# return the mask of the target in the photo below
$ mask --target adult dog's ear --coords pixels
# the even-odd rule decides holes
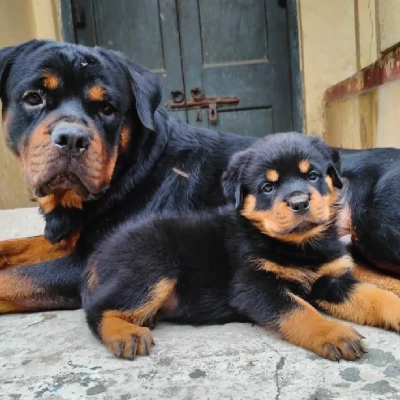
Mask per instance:
[[[3,100],[5,95],[5,90],[6,80],[14,58],[18,52],[19,46],[11,46],[0,49],[0,99]]]
[[[113,51],[121,61],[123,65],[127,70],[130,77],[133,92],[135,97],[136,105],[136,109],[141,122],[144,126],[150,130],[155,131],[154,116],[157,108],[161,102],[162,92],[162,85],[158,76],[149,70],[138,64],[130,60],[120,53]]]
[[[11,57],[11,56],[15,50],[15,46],[9,46],[11,47],[6,47],[0,50],[0,99],[3,99],[6,79],[11,62],[10,63]]]
[[[329,146],[323,139],[317,136],[313,136],[312,139],[313,144],[328,158],[330,162],[328,168],[327,173],[332,179],[333,185],[337,188],[341,189],[343,187],[343,183],[340,175],[341,171],[341,166],[340,155],[338,150],[334,148]]]
[[[340,189],[343,187],[343,183],[340,175],[341,167],[339,151],[338,150],[328,146],[328,150],[330,154],[331,161],[331,165],[328,168],[328,173],[331,178],[333,183],[335,187]]]
[[[234,203],[236,210],[240,209],[243,203],[243,174],[253,153],[252,149],[248,149],[243,151],[238,152],[233,155],[226,170],[222,176],[222,186],[224,195],[226,199],[230,202]]]
[[[22,53],[25,49],[30,48],[35,48],[40,46],[44,44],[44,41],[36,40],[30,40],[19,45],[7,47],[0,49],[0,99],[4,100],[5,92],[5,86],[7,77],[13,62],[16,57]]]

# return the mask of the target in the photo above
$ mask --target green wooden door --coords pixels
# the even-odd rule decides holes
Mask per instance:
[[[202,88],[206,97],[235,96],[239,99],[239,104],[218,106],[215,124],[210,124],[208,108],[194,109],[183,106],[176,110],[171,110],[175,116],[192,124],[217,130],[234,132],[244,135],[262,136],[269,133],[293,129],[291,71],[286,8],[280,6],[278,0],[72,0],[75,16],[85,14],[85,19],[75,26],[75,38],[78,43],[89,45],[98,45],[119,50],[146,66],[159,75],[163,82],[163,105],[168,108],[172,92],[181,91],[187,99],[191,99],[191,89]]]

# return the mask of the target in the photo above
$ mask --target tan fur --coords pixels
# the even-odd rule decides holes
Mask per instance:
[[[130,141],[131,134],[129,128],[125,126],[121,129],[120,136],[120,148],[122,152],[126,152],[128,150]]]
[[[101,86],[95,85],[88,90],[88,96],[91,101],[104,101],[106,92],[105,88],[104,88]]]
[[[141,327],[132,324],[121,318],[111,315],[103,314],[100,330],[100,335],[105,346],[114,354],[122,357],[131,359],[138,355],[149,355],[149,350],[154,343],[151,331],[146,327]]]
[[[277,199],[270,210],[264,211],[256,210],[256,197],[252,195],[245,196],[243,207],[241,211],[242,215],[253,223],[260,231],[269,236],[285,241],[299,244],[304,243],[324,233],[335,211],[331,207],[331,202],[333,206],[334,201],[331,200],[331,196],[321,196],[318,191],[312,190],[310,201],[310,206],[309,219],[313,221],[322,221],[325,222],[305,232],[280,234],[280,232],[284,232],[293,229],[296,225],[297,217],[281,199]]]
[[[147,302],[135,310],[124,311],[110,310],[103,313],[100,324],[100,335],[107,348],[114,353],[119,352],[118,347],[123,342],[123,347],[121,356],[127,358],[132,358],[137,354],[147,354],[144,340],[146,340],[149,348],[152,342],[152,337],[149,329],[141,327],[145,323],[153,320],[157,313],[173,294],[176,286],[176,280],[168,279],[163,279],[152,288]],[[137,352],[132,355],[133,346],[138,346]],[[132,342],[132,338],[138,338]]]
[[[85,166],[89,169],[94,169],[93,174],[93,180],[97,181],[92,183],[97,186],[102,186],[106,183],[110,182],[113,174],[118,154],[118,149],[115,147],[109,151],[108,150],[96,128],[92,126],[90,127],[94,134],[85,159]]]
[[[315,280],[315,273],[309,270],[300,268],[294,268],[287,266],[282,266],[277,264],[270,261],[258,261],[258,269],[273,273],[280,278],[284,280],[293,281],[300,283],[309,291],[311,288],[312,284]]]
[[[400,331],[400,298],[393,293],[380,289],[373,285],[366,283],[360,283],[355,286],[350,294],[349,299],[342,303],[337,304],[324,301],[319,301],[317,305],[326,312],[336,317],[363,325],[367,325]]]
[[[52,73],[45,73],[43,83],[45,88],[49,90],[54,90],[58,88],[60,83],[58,76]]]
[[[299,163],[298,167],[301,173],[307,173],[309,172],[311,167],[309,161],[307,160],[303,160]]]
[[[258,269],[273,273],[283,280],[285,280],[297,282],[303,286],[306,291],[310,291],[312,286],[316,280],[323,276],[340,277],[346,272],[352,269],[353,263],[352,258],[346,255],[328,263],[324,264],[316,271],[309,270],[305,268],[298,268],[287,266],[282,266],[270,261],[260,260],[256,261]]]
[[[363,348],[364,345],[358,333],[353,328],[335,320],[331,320],[323,316],[314,308],[308,303],[296,295],[289,294],[297,306],[293,311],[281,318],[279,325],[279,330],[285,339],[294,344],[312,351],[317,354],[328,359],[335,360],[335,354],[334,349],[338,350],[343,358],[349,360],[354,360],[357,355],[361,358],[362,352],[356,355],[351,351],[349,351],[348,344],[352,342],[360,342]]]
[[[37,198],[37,201],[43,211],[47,214],[55,209],[59,205],[60,205],[66,208],[72,208],[83,209],[83,200],[81,196],[77,194],[73,189],[61,192],[59,192],[41,198]]]
[[[58,243],[53,244],[48,241],[42,236],[28,238],[7,240],[0,243],[0,270],[14,268],[52,260],[70,254],[74,247],[79,237],[79,233],[77,232],[68,238]]]
[[[278,181],[279,179],[279,173],[275,170],[267,170],[266,173],[266,177],[270,182],[274,183]]]
[[[146,321],[151,320],[154,316],[161,308],[164,302],[166,302],[173,293],[176,285],[176,280],[168,279],[163,279],[151,289],[148,301],[137,309],[126,311],[118,311],[114,310],[105,312],[104,315],[113,316],[120,318],[139,326],[143,325]]]
[[[4,314],[14,312],[19,312],[24,311],[28,309],[27,305],[18,304],[18,298],[21,297],[21,293],[23,293],[25,300],[25,302],[29,302],[29,297],[35,292],[35,288],[30,279],[26,277],[10,276],[2,275],[0,280],[1,284],[0,301],[0,314]]]
[[[378,287],[378,288],[392,292],[400,297],[400,279],[396,277],[393,277],[381,272],[362,265],[360,264],[356,264],[353,269],[353,273],[356,278],[361,281],[372,284]]]
[[[46,149],[52,149],[53,147],[48,126],[55,120],[52,118],[46,118],[43,122],[39,124],[29,137],[28,141],[24,144],[20,150],[20,157],[24,170],[24,174],[27,182],[30,187],[34,187],[40,176],[44,174],[47,166],[47,160],[50,152]]]

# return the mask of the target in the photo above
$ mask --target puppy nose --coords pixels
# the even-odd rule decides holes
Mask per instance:
[[[89,146],[90,142],[90,136],[88,132],[84,129],[75,126],[71,126],[63,125],[65,126],[56,127],[53,131],[51,135],[52,140],[54,144],[57,148],[60,153],[74,157],[80,156],[86,151]]]
[[[305,195],[299,195],[293,196],[288,200],[288,204],[292,211],[296,214],[300,215],[304,215],[308,210],[310,206],[309,196]]]

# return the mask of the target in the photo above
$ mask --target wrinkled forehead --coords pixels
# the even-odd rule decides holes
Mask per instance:
[[[22,91],[28,88],[39,88],[43,86],[48,89],[64,89],[81,88],[88,85],[100,85],[106,87],[113,88],[117,91],[122,90],[126,87],[127,79],[123,66],[107,54],[107,52],[101,52],[95,49],[89,49],[82,46],[50,43],[43,46],[30,52],[28,50],[18,56],[11,69],[9,78],[7,84],[15,91]]]

